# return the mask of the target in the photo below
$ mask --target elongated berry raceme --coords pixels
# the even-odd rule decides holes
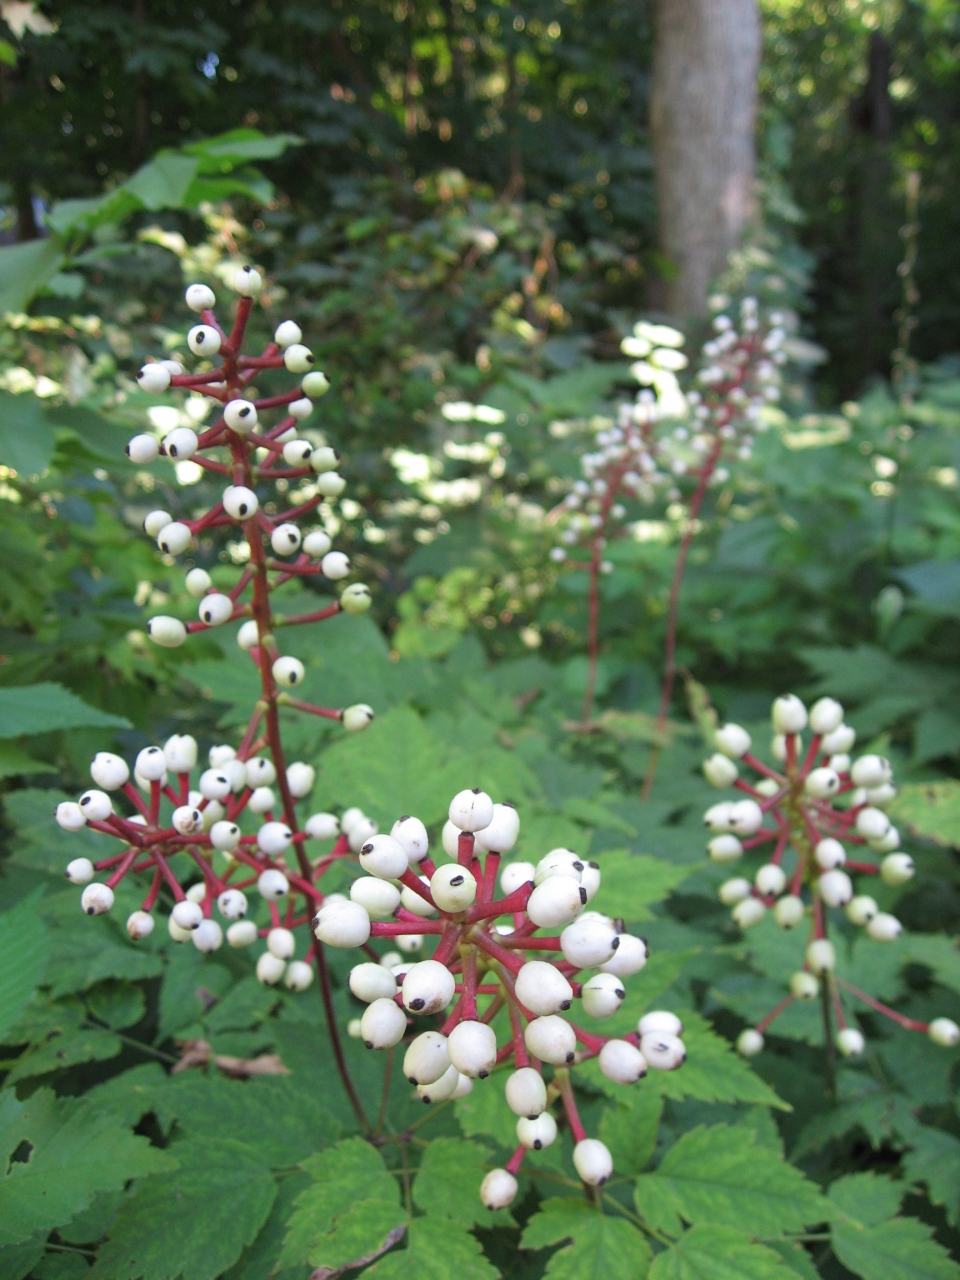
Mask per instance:
[[[389,953],[379,965],[367,959],[353,966],[349,982],[351,993],[367,1006],[357,1030],[369,1049],[390,1049],[404,1041],[403,1072],[425,1103],[441,1103],[479,1088],[501,1087],[517,1120],[518,1146],[506,1167],[488,1172],[480,1189],[481,1200],[493,1210],[508,1205],[518,1192],[517,1174],[526,1151],[547,1148],[557,1136],[556,1101],[575,1141],[574,1166],[587,1186],[600,1186],[612,1173],[612,1156],[601,1141],[587,1137],[577,1113],[570,1068],[594,1057],[606,1078],[623,1085],[636,1084],[651,1070],[676,1070],[686,1058],[679,1018],[667,1011],[648,1013],[628,1035],[605,1036],[579,1025],[581,1013],[594,1020],[617,1014],[625,995],[625,979],[645,966],[647,944],[587,905],[602,881],[600,868],[567,849],[550,850],[537,864],[517,861],[501,866],[502,854],[512,850],[521,826],[514,807],[496,804],[481,790],[464,790],[452,799],[442,844],[454,861],[433,864],[425,824],[408,814],[397,819],[391,836],[373,835],[359,847],[359,859],[369,879],[391,889],[395,880],[404,886],[399,903],[363,889],[321,911],[315,922],[316,935],[329,945],[351,947],[381,940],[418,951],[432,941],[432,956],[408,963]],[[505,1010],[507,1035],[496,1034],[494,1019]],[[344,826],[360,822],[348,812]],[[395,902],[387,913],[380,902]]]
[[[216,413],[192,414],[193,427],[179,426],[160,440],[149,432],[134,436],[126,452],[141,466],[162,456],[181,466],[186,460],[220,482],[220,498],[209,511],[179,516],[159,508],[145,517],[144,530],[170,562],[219,536],[243,544],[249,556],[237,570],[187,566],[183,603],[194,613],[151,617],[146,633],[159,647],[178,648],[191,634],[238,621],[240,647],[250,655],[262,687],[245,732],[235,744],[216,745],[198,768],[198,744],[187,734],[141,751],[132,763],[108,752],[97,753],[90,770],[96,789],[58,807],[56,820],[68,831],[88,828],[117,841],[114,849],[98,859],[75,858],[66,869],[72,883],[83,887],[81,907],[90,916],[110,911],[117,885],[128,876],[145,877],[145,895],[126,923],[132,940],[149,937],[158,911],[168,913],[169,936],[205,952],[266,942],[255,969],[261,982],[303,992],[319,975],[337,1062],[359,1117],[363,1113],[346,1073],[319,939],[309,925],[328,906],[319,883],[329,866],[356,853],[334,815],[298,813],[313,788],[314,769],[305,762],[286,763],[278,715],[282,706],[342,723],[352,733],[366,728],[375,713],[365,703],[345,708],[320,706],[298,696],[307,671],[300,658],[282,652],[277,639],[298,625],[368,610],[372,599],[365,583],[347,583],[352,568],[323,527],[311,527],[323,502],[344,489],[344,479],[328,477],[339,458],[334,450],[302,440],[303,423],[329,386],[294,321],[284,321],[262,353],[244,354],[244,335],[263,281],[255,268],[240,267],[231,282],[239,298],[229,332],[217,319],[215,292],[202,282],[188,286],[185,302],[200,319],[187,334],[187,345],[199,362],[192,373],[170,360],[151,361],[142,367],[137,381],[148,393],[180,392],[205,399]],[[305,614],[275,615],[270,596],[291,580],[321,585],[335,600]],[[289,389],[262,397],[253,382],[275,370],[296,375]],[[343,917],[337,936],[358,938],[357,922]],[[376,824],[357,810],[365,839],[376,834]]]
[[[682,392],[676,375],[688,365],[682,332],[664,325],[639,322],[621,344],[623,353],[634,358],[633,374],[643,387],[633,403],[621,404],[615,423],[600,420],[590,448],[581,458],[582,476],[547,519],[557,538],[549,559],[566,570],[586,570],[589,578],[588,675],[581,719],[585,729],[591,722],[597,672],[601,578],[616,568],[608,546],[631,531],[631,522],[656,500],[664,498],[682,513],[685,524],[668,621],[667,661],[660,719],[664,722],[674,673],[673,653],[677,598],[690,544],[707,490],[730,479],[729,464],[750,459],[755,436],[768,428],[766,409],[780,398],[781,366],[786,363],[784,317],[779,313],[761,314],[755,298],[744,298],[737,323],[724,314],[714,318],[714,336],[704,344],[692,389]],[[721,754],[712,767],[714,785],[728,785],[736,776],[736,766]],[[740,753],[718,744],[721,752],[734,757]]]
[[[903,885],[916,874],[912,857],[899,851],[900,836],[885,810],[896,795],[890,761],[873,753],[850,760],[857,733],[843,722],[844,709],[838,701],[825,696],[808,709],[795,694],[778,697],[771,707],[771,764],[753,754],[750,736],[740,725],[725,724],[714,734],[718,753],[704,762],[704,776],[714,787],[733,787],[741,798],[712,805],[704,815],[704,825],[712,835],[706,849],[711,860],[724,865],[745,858],[754,864],[750,872],[724,880],[718,894],[741,930],[755,927],[771,912],[779,927],[792,930],[808,920],[809,931],[803,968],[791,977],[788,994],[754,1027],[742,1031],[736,1046],[745,1057],[762,1052],[766,1030],[793,1001],[823,1000],[824,1031],[841,1054],[855,1057],[864,1051],[866,1041],[858,1028],[848,1026],[843,999],[857,1001],[906,1029],[928,1034],[935,1043],[947,1043],[934,1029],[942,1020],[920,1022],[892,1009],[845,980],[838,970],[838,951],[829,936],[831,911],[843,911],[849,922],[879,944],[895,943],[903,928],[894,915],[880,911],[874,898],[862,891],[862,877],[876,876],[889,886]],[[726,756],[731,769],[717,767]]]

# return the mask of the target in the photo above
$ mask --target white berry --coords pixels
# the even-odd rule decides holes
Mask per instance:
[[[188,307],[198,313],[206,309],[212,309],[215,305],[216,299],[212,289],[202,283],[194,283],[187,287],[185,298]]]
[[[596,1139],[585,1138],[576,1144],[573,1153],[573,1161],[578,1174],[584,1182],[591,1186],[600,1186],[609,1178],[613,1170],[612,1156],[605,1144]]]

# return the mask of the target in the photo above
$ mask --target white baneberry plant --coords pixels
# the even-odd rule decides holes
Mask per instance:
[[[743,299],[737,323],[724,314],[713,321],[715,336],[703,345],[694,387],[683,394],[676,375],[689,364],[682,350],[684,334],[668,326],[639,322],[622,344],[623,353],[637,358],[631,372],[644,386],[633,403],[621,404],[615,424],[606,426],[594,437],[597,448],[581,457],[582,476],[552,515],[559,542],[550,553],[556,563],[568,562],[568,549],[579,547],[588,551],[589,560],[569,560],[570,566],[588,570],[588,672],[581,723],[589,727],[593,712],[599,644],[600,577],[614,568],[605,551],[611,541],[627,533],[627,524],[657,500],[685,504],[685,524],[670,592],[660,719],[665,724],[674,681],[677,605],[690,547],[707,489],[731,478],[723,462],[750,459],[755,435],[768,426],[762,409],[780,398],[780,366],[786,363],[784,317],[777,312],[762,316],[755,298]]]
[[[879,944],[895,944],[903,928],[895,916],[880,909],[858,878],[879,876],[887,885],[901,885],[914,876],[913,858],[900,850],[900,835],[884,811],[896,795],[890,761],[874,753],[851,758],[857,733],[843,721],[844,709],[836,700],[824,696],[808,710],[799,698],[789,693],[776,699],[772,707],[772,764],[766,764],[751,752],[751,737],[743,727],[730,723],[715,730],[717,752],[704,761],[703,772],[710,785],[739,790],[743,798],[714,804],[703,817],[709,831],[708,854],[715,863],[730,864],[758,852],[767,857],[751,876],[736,876],[721,884],[718,895],[742,930],[758,924],[770,910],[782,929],[809,928],[804,966],[791,977],[788,994],[754,1027],[743,1030],[737,1042],[740,1053],[752,1057],[764,1048],[764,1031],[795,1001],[822,1000],[825,1039],[845,1056],[858,1056],[865,1048],[864,1035],[849,1020],[843,999],[858,1001],[905,1028],[927,1034],[936,1044],[950,1046],[960,1041],[960,1027],[947,1017],[926,1023],[910,1019],[846,981],[836,972],[836,948],[830,938],[831,912],[843,911],[848,921]]]
[[[211,426],[178,426],[161,439],[151,433],[137,434],[126,447],[131,461],[144,466],[164,455],[177,465],[189,460],[224,482],[221,501],[195,519],[179,519],[160,509],[147,515],[143,528],[167,557],[188,553],[198,535],[217,530],[242,534],[250,555],[230,590],[217,590],[205,569],[193,566],[185,575],[186,592],[198,600],[196,621],[165,615],[151,617],[146,632],[156,644],[173,649],[189,635],[239,620],[238,643],[257,667],[262,688],[239,744],[215,746],[197,777],[197,742],[186,734],[140,751],[132,766],[114,753],[98,753],[90,767],[95,789],[57,807],[57,821],[70,831],[84,826],[120,841],[120,850],[93,861],[75,858],[66,870],[71,882],[84,886],[80,905],[91,916],[110,910],[117,884],[131,872],[150,876],[146,896],[126,924],[132,939],[150,934],[159,902],[173,900],[168,925],[172,937],[212,952],[226,940],[233,947],[267,942],[256,964],[259,980],[301,991],[312,983],[316,965],[335,1050],[352,1102],[355,1096],[343,1066],[322,946],[305,928],[306,944],[295,938],[324,902],[318,881],[330,864],[375,833],[376,825],[358,810],[301,817],[297,808],[313,790],[314,770],[307,762],[286,762],[278,712],[283,706],[341,722],[348,732],[366,729],[374,713],[365,703],[341,709],[313,705],[295,694],[306,672],[300,659],[283,654],[276,638],[283,628],[368,611],[372,598],[364,583],[344,585],[337,602],[297,616],[274,614],[270,597],[277,587],[297,578],[342,585],[352,568],[322,527],[302,528],[323,501],[344,491],[336,451],[303,438],[303,425],[329,386],[295,322],[286,319],[261,354],[242,354],[245,331],[262,283],[258,271],[242,266],[231,281],[239,298],[231,331],[220,327],[213,290],[201,282],[189,285],[185,302],[200,318],[186,338],[197,365],[189,373],[174,359],[144,364],[137,381],[153,395],[177,388],[208,399],[218,412]],[[279,481],[300,483],[299,500],[278,515],[267,514],[262,499],[265,488]],[[293,389],[261,397],[252,384],[266,370],[285,370],[298,379]],[[245,918],[251,890],[267,901],[271,920],[262,927]],[[328,852],[311,858],[310,842],[333,842]]]
[[[559,1099],[575,1144],[573,1158],[578,1175],[587,1186],[600,1186],[612,1173],[611,1153],[601,1141],[587,1136],[577,1111],[570,1068],[594,1056],[603,1075],[622,1085],[637,1083],[650,1069],[673,1070],[686,1059],[679,1018],[667,1011],[647,1013],[630,1036],[604,1037],[580,1028],[568,1013],[577,1000],[592,1018],[611,1017],[625,998],[624,980],[644,967],[649,952],[643,939],[620,931],[611,918],[586,908],[600,887],[600,868],[567,849],[552,849],[538,864],[516,861],[501,867],[502,856],[513,848],[521,826],[516,809],[474,789],[454,796],[441,840],[450,861],[436,865],[430,857],[427,828],[414,816],[399,817],[390,834],[373,835],[359,846],[359,863],[366,874],[353,882],[349,896],[329,895],[314,920],[315,935],[326,946],[364,948],[372,937],[395,939],[406,950],[418,950],[428,936],[437,940],[430,958],[404,961],[397,952],[355,965],[348,980],[352,993],[368,1007],[352,1029],[370,1049],[390,1050],[406,1039],[402,1071],[427,1104],[462,1097],[495,1072],[502,1071],[506,1102],[517,1117],[517,1148],[505,1167],[488,1172],[479,1193],[490,1210],[510,1205],[518,1190],[517,1175],[526,1151],[551,1146],[559,1131],[550,1105]],[[409,1032],[411,1019],[434,1018],[431,1029]]]

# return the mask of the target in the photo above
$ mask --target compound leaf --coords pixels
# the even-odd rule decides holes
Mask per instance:
[[[960,1275],[960,1266],[952,1260],[946,1250],[932,1239],[933,1228],[913,1218],[895,1218],[873,1226],[844,1222],[833,1227],[831,1239],[833,1251],[846,1268],[866,1280],[956,1280]]]
[[[700,1126],[683,1135],[667,1153],[657,1169],[636,1179],[635,1198],[640,1215],[653,1226],[679,1236],[681,1218],[692,1225],[715,1224],[731,1226],[750,1234],[769,1236],[785,1231],[800,1230],[807,1224],[827,1217],[830,1209],[813,1184],[769,1147],[758,1145],[754,1131],[734,1125]]]
[[[196,1141],[188,1137],[169,1148],[180,1164],[175,1173],[164,1173],[142,1182],[122,1205],[107,1242],[101,1247],[89,1280],[200,1280],[212,1280],[236,1262],[244,1247],[252,1243],[266,1220],[277,1193],[277,1185],[256,1151],[241,1142],[221,1137]]]
[[[489,1150],[478,1143],[452,1137],[440,1137],[432,1141],[425,1151],[413,1187],[413,1199],[417,1207],[427,1212],[462,1221],[469,1221],[471,1213],[474,1225],[512,1224],[512,1216],[506,1210],[493,1213],[482,1206],[478,1192],[487,1168],[491,1163]]]
[[[399,1202],[399,1189],[376,1149],[360,1138],[350,1138],[305,1160],[302,1166],[314,1181],[297,1197],[278,1264],[280,1268],[298,1264],[309,1258],[316,1266],[324,1256],[324,1249],[332,1244],[330,1237],[335,1234],[339,1218],[363,1202],[397,1206]],[[372,1252],[382,1243],[384,1232],[375,1240],[369,1240],[370,1248],[361,1248],[354,1256]],[[370,1214],[377,1231],[384,1217],[379,1208]],[[356,1221],[352,1221],[349,1230],[352,1239],[357,1236]],[[403,1219],[401,1213],[389,1226],[395,1225]]]
[[[788,1280],[797,1273],[786,1266],[780,1255],[772,1249],[752,1242],[748,1237],[734,1228],[717,1224],[696,1226],[685,1232],[676,1243],[655,1258],[649,1272],[649,1280]]]
[[[32,1234],[63,1224],[88,1207],[98,1192],[121,1189],[129,1179],[177,1167],[176,1162],[165,1153],[151,1147],[147,1139],[133,1134],[117,1120],[82,1099],[57,1098],[51,1089],[40,1088],[22,1103],[11,1089],[0,1094],[0,1147],[6,1175],[0,1181],[0,1245],[18,1244],[29,1239]]]
[[[528,1223],[521,1239],[521,1248],[537,1249],[568,1240],[572,1242],[552,1254],[545,1274],[553,1280],[638,1280],[647,1275],[652,1255],[644,1237],[633,1225],[622,1218],[605,1215],[582,1199],[556,1198],[545,1201],[538,1212]]]
[[[498,1280],[500,1273],[483,1255],[481,1245],[463,1224],[444,1217],[430,1215],[413,1219],[407,1228],[407,1248],[388,1253],[363,1274],[371,1280]]]
[[[0,1042],[4,1038],[30,1000],[43,975],[48,953],[48,943],[46,930],[36,914],[37,899],[32,895],[11,910],[0,915]]]

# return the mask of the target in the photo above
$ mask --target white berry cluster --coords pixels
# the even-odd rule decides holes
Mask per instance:
[[[324,374],[312,368],[315,357],[303,343],[300,327],[289,319],[278,325],[273,340],[259,356],[241,355],[242,342],[253,299],[260,293],[261,279],[255,270],[242,267],[232,282],[240,297],[235,324],[229,335],[220,327],[214,311],[215,295],[204,283],[188,286],[186,302],[204,321],[189,331],[186,344],[201,363],[188,374],[177,361],[165,360],[144,364],[138,379],[141,388],[155,395],[176,387],[216,402],[221,414],[206,429],[178,426],[160,440],[153,434],[136,435],[127,445],[128,456],[139,465],[151,463],[161,454],[179,464],[189,460],[224,480],[223,496],[214,508],[194,519],[177,519],[164,510],[151,511],[143,525],[163,553],[173,558],[191,549],[197,536],[212,529],[241,527],[250,551],[250,562],[229,592],[215,588],[209,573],[198,566],[187,571],[186,592],[199,599],[198,621],[185,624],[176,617],[161,614],[150,619],[146,632],[156,644],[171,648],[182,644],[189,633],[241,620],[237,641],[260,664],[261,646],[269,658],[272,681],[282,690],[299,686],[305,674],[301,660],[279,653],[273,627],[320,620],[340,611],[360,615],[372,605],[369,589],[362,583],[347,585],[331,608],[298,617],[268,618],[257,585],[265,581],[268,590],[294,578],[323,578],[329,583],[341,583],[352,571],[348,556],[334,549],[324,528],[301,530],[300,523],[326,499],[340,496],[347,482],[335,471],[340,456],[330,446],[316,446],[302,437],[303,425],[330,384]],[[277,516],[267,515],[257,491],[266,483],[308,480],[308,496]],[[285,393],[259,397],[251,383],[260,373],[280,368],[302,377],[299,386]],[[363,706],[341,713],[323,709],[318,714],[342,716],[346,728],[365,728],[371,713]],[[281,410],[280,420],[268,427],[261,416],[272,410]],[[210,362],[216,356],[223,362],[215,369]]]
[[[106,752],[96,754],[89,770],[96,787],[56,808],[57,823],[69,832],[87,827],[121,841],[120,850],[95,861],[80,856],[65,868],[70,882],[82,887],[81,906],[86,915],[100,915],[113,908],[115,887],[128,873],[149,873],[153,879],[140,907],[127,920],[127,931],[134,941],[150,936],[155,926],[154,912],[162,894],[174,900],[166,925],[175,942],[191,941],[201,952],[216,952],[224,943],[224,931],[214,912],[227,923],[225,938],[230,947],[246,947],[264,938],[267,948],[258,958],[256,972],[260,981],[271,986],[283,979],[289,989],[300,992],[312,984],[315,943],[308,937],[302,958],[297,958],[296,928],[306,926],[324,898],[316,883],[334,860],[350,856],[350,840],[333,813],[314,813],[304,821],[302,833],[278,817],[277,772],[271,758],[253,753],[250,746],[217,745],[209,750],[208,765],[195,780],[190,777],[197,767],[198,745],[190,735],[174,735],[162,746],[148,746],[138,753],[132,770],[121,756]],[[304,762],[295,762],[286,767],[286,788],[295,803],[307,797],[314,786],[315,770]],[[291,869],[287,862],[287,851],[302,850],[306,841],[335,842],[328,853]],[[247,917],[249,892],[254,892],[266,903],[271,923],[259,925]],[[359,810],[347,810],[343,821],[368,823]]]
[[[366,946],[372,936],[393,939],[405,950],[417,951],[429,936],[437,941],[431,957],[405,962],[397,952],[354,966],[348,979],[352,993],[368,1006],[353,1029],[370,1049],[389,1049],[407,1039],[402,1069],[425,1103],[462,1097],[500,1066],[513,1065],[505,1080],[506,1101],[517,1117],[518,1148],[506,1167],[488,1173],[480,1197],[491,1210],[511,1203],[517,1191],[516,1175],[526,1150],[549,1146],[558,1134],[550,1103],[561,1097],[575,1143],[574,1164],[586,1184],[601,1185],[612,1172],[612,1158],[603,1143],[587,1137],[577,1114],[569,1073],[570,1066],[596,1056],[602,1074],[621,1084],[635,1083],[651,1069],[671,1070],[685,1059],[679,1020],[670,1012],[647,1013],[633,1034],[620,1038],[596,1036],[565,1017],[577,999],[590,1017],[605,1018],[617,1012],[625,995],[623,980],[644,967],[648,952],[644,940],[621,931],[611,918],[586,908],[600,886],[600,868],[567,849],[554,849],[537,864],[516,861],[501,867],[501,857],[515,846],[521,824],[514,806],[495,803],[481,790],[465,790],[453,798],[442,836],[443,849],[453,861],[433,864],[425,825],[413,815],[399,818],[389,834],[371,834],[358,848],[363,876],[353,882],[349,897],[329,896],[313,921],[316,937],[327,945],[346,948]],[[432,1029],[409,1028],[413,1018],[436,1018]],[[505,1042],[500,1045],[493,1021],[502,1010]],[[544,1065],[552,1067],[552,1081],[544,1080]]]
[[[718,465],[722,457],[750,458],[754,433],[765,430],[764,406],[780,398],[780,365],[785,363],[783,317],[776,313],[761,321],[755,298],[746,298],[740,308],[739,327],[725,314],[714,319],[715,337],[704,344],[696,388],[682,394],[676,376],[689,362],[679,349],[685,342],[683,334],[667,326],[640,322],[622,344],[623,353],[639,358],[631,370],[644,387],[633,404],[621,404],[615,425],[605,425],[595,436],[596,449],[581,457],[582,476],[553,515],[561,543],[550,552],[554,562],[565,561],[567,546],[589,545],[599,558],[609,538],[620,533],[632,503],[650,504],[660,497],[679,502],[683,478],[706,484],[723,483],[730,473]],[[598,558],[601,571],[610,572],[612,564]]]
[[[888,1009],[836,976],[836,950],[828,935],[828,909],[843,909],[848,920],[878,943],[894,943],[902,931],[901,923],[854,883],[853,876],[876,875],[892,887],[905,883],[916,873],[912,858],[900,850],[900,835],[884,811],[896,795],[890,761],[874,753],[851,758],[856,732],[843,722],[843,706],[826,696],[808,709],[797,696],[790,694],[775,699],[771,713],[773,736],[770,751],[774,763],[768,765],[751,753],[751,737],[742,726],[730,723],[715,730],[716,751],[703,764],[704,775],[713,786],[738,790],[742,798],[711,805],[703,817],[711,836],[706,850],[713,861],[728,865],[756,851],[766,856],[751,878],[736,876],[723,882],[718,894],[741,929],[757,925],[771,909],[779,926],[790,930],[809,918],[810,936],[803,969],[792,976],[788,998],[755,1028],[744,1031],[737,1044],[748,1057],[763,1050],[763,1031],[792,1000],[816,1000],[824,986],[838,1020],[836,1045],[845,1056],[861,1053],[865,1044],[860,1030],[846,1025],[839,993],[840,988],[905,1026],[926,1031],[937,1043],[955,1043],[960,1030],[946,1018],[920,1025]],[[880,857],[879,861],[848,858],[849,846]]]

